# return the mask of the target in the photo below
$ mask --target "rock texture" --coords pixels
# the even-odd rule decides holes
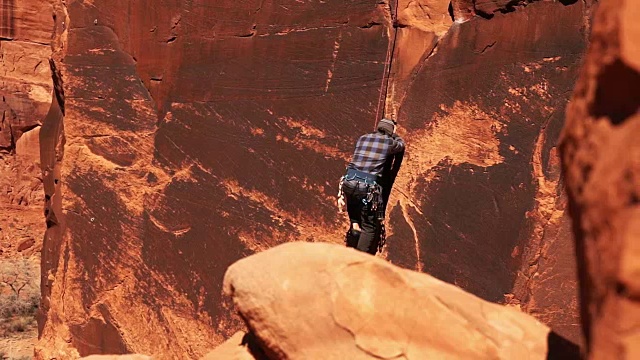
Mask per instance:
[[[389,208],[388,245],[383,256],[397,265],[434,274],[487,300],[517,304],[576,339],[575,281],[554,141],[586,41],[590,3],[536,2],[507,13],[508,4],[496,4],[478,10],[479,3],[430,1],[302,1],[296,0],[188,1],[120,1],[56,0],[53,59],[55,98],[40,132],[48,230],[44,240],[40,358],[88,356],[92,354],[136,352],[178,358],[198,358],[243,326],[220,294],[223,274],[228,265],[245,256],[293,240],[342,243],[345,220],[335,212],[335,188],[358,135],[371,128],[382,114],[397,116],[410,147]]]
[[[5,0],[0,3],[0,272],[6,272],[8,268],[13,270],[16,258],[29,258],[22,261],[29,264],[21,275],[28,276],[27,282],[34,287],[24,289],[21,293],[24,299],[37,293],[40,273],[39,258],[46,227],[43,218],[44,195],[40,165],[39,132],[44,118],[51,104],[53,88],[49,60],[51,53],[50,40],[54,24],[51,0]],[[33,347],[37,340],[37,333],[32,324],[27,324],[26,331],[0,339],[0,352],[11,358],[29,357],[33,355]],[[14,301],[0,284],[0,307],[14,305]],[[3,310],[0,321],[5,320]]]
[[[591,6],[587,1],[566,6],[550,2],[536,2],[507,13],[496,11],[491,19],[462,17],[453,22],[425,28],[401,18],[390,84],[405,85],[389,89],[386,108],[397,116],[408,144],[406,157],[389,208],[390,217],[387,258],[395,264],[427,272],[491,301],[505,301],[522,307],[573,339],[579,342],[574,258],[565,198],[561,194],[560,169],[556,141],[561,128],[566,100],[574,85],[586,39]],[[420,57],[406,56],[404,37],[432,39]]]
[[[43,145],[48,228],[43,256],[43,302],[42,341],[37,355],[42,358],[129,352],[163,354],[169,358],[199,357],[241,327],[240,321],[231,316],[220,296],[223,272],[232,262],[251,253],[297,237],[340,242],[343,230],[334,210],[334,187],[350,150],[353,133],[372,126],[387,46],[384,6],[374,1],[316,3],[247,1],[219,3],[214,7],[207,2],[165,2],[162,7],[144,3],[69,1],[58,8],[55,58],[58,102],[52,108],[43,131],[48,142]]]
[[[640,31],[636,17],[640,12],[640,4],[636,1],[611,1],[602,1],[594,21],[590,49],[571,103],[567,110],[567,120],[562,137],[561,146],[578,253],[581,290],[583,328],[586,337],[589,359],[632,359],[640,357],[640,303],[640,261],[640,221],[640,147],[636,138],[640,131],[640,117],[638,113],[640,106],[640,49],[637,41]]]
[[[233,302],[269,359],[445,359],[515,359],[575,358],[568,353],[556,354],[557,349],[548,345],[549,328],[529,316],[511,308],[487,302],[430,276],[396,267],[383,260],[344,247],[328,244],[288,243],[239,261],[231,266],[225,276],[224,285],[225,293],[233,297]]]
[[[18,253],[25,255],[31,255],[40,251],[45,228],[42,218],[43,199],[42,180],[39,163],[39,128],[51,103],[52,93],[52,79],[48,60],[51,54],[49,43],[53,29],[52,6],[51,1],[37,1],[14,0],[2,2],[0,25],[0,257],[14,256]]]

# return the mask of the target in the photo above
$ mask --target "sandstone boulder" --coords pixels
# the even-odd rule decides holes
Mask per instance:
[[[224,292],[231,296],[236,307],[269,359],[390,359],[395,358],[418,359],[545,359],[549,354],[550,329],[530,316],[515,309],[487,302],[428,275],[399,268],[383,260],[341,246],[319,243],[288,243],[239,261],[229,268],[224,279]]]

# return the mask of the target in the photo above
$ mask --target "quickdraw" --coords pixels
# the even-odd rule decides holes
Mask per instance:
[[[341,177],[339,182],[337,200],[337,204],[339,212],[342,212],[343,208],[346,204],[344,196],[343,188],[343,184],[345,177],[343,177],[345,176]]]
[[[378,252],[382,252],[383,248],[386,243],[386,231],[384,223],[385,217],[385,213],[384,200],[382,196],[382,188],[379,184],[368,185],[368,191],[367,198],[362,200],[365,204],[371,203],[371,211],[376,213],[376,218],[377,228],[379,237],[378,248]]]
[[[385,226],[383,221],[381,221],[379,222],[380,230],[380,240],[378,244],[378,252],[381,253],[383,249],[386,244],[386,231]]]

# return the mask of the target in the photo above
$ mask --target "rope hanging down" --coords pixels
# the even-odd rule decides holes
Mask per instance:
[[[391,67],[395,51],[397,35],[397,13],[399,0],[389,0],[389,9],[391,17],[391,25],[394,33],[391,42],[391,46],[388,47],[385,62],[379,96],[374,123],[374,130],[377,123],[380,119],[380,109],[382,104],[383,116],[386,110],[386,102],[391,71]],[[395,12],[392,7],[392,3],[394,2]]]

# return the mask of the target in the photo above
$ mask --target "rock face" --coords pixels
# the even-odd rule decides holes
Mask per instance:
[[[637,329],[640,322],[640,244],[640,206],[640,147],[636,138],[640,131],[640,117],[638,113],[640,105],[640,49],[637,41],[640,30],[636,17],[640,12],[640,3],[632,1],[612,1],[601,2],[594,23],[590,49],[571,103],[567,110],[567,120],[562,137],[562,154],[577,245],[581,286],[582,318],[590,359],[632,359],[640,357],[640,334]]]
[[[163,354],[170,358],[198,357],[243,326],[220,295],[223,274],[228,265],[245,256],[291,240],[342,242],[345,220],[334,211],[335,188],[358,135],[372,128],[382,114],[397,116],[409,149],[389,207],[388,244],[383,256],[397,265],[430,273],[491,301],[513,302],[576,339],[575,279],[554,141],[586,41],[590,2],[562,3],[539,2],[502,14],[503,3],[478,10],[471,4],[433,1],[262,1],[118,1],[54,0],[53,74],[56,96],[40,132],[48,228],[43,251],[43,315],[40,322],[41,342],[36,355],[42,358],[128,353]]]
[[[246,1],[221,3],[199,2],[136,3],[133,10],[128,2],[98,2],[68,1],[66,7],[59,7],[55,58],[58,104],[64,106],[64,123],[59,108],[52,108],[46,124],[43,151],[49,229],[45,238],[43,302],[42,340],[38,356],[43,357],[135,352],[179,358],[200,356],[240,328],[240,321],[231,316],[220,296],[222,277],[227,266],[248,254],[297,237],[340,242],[343,230],[334,210],[335,185],[346,162],[354,133],[373,126],[387,44],[384,7],[375,1],[315,3]]]
[[[239,261],[231,266],[225,275],[224,284],[225,293],[233,297],[233,302],[269,359],[436,359],[515,359],[575,358],[568,353],[558,354],[558,349],[548,344],[549,328],[529,316],[515,309],[487,302],[430,276],[396,267],[383,260],[344,247],[328,244],[289,243]]]
[[[40,251],[45,228],[42,218],[43,199],[42,180],[40,168],[39,137],[40,126],[51,103],[52,93],[52,79],[48,60],[51,54],[49,43],[53,29],[52,6],[51,1],[37,1],[14,0],[2,2],[0,25],[0,257],[15,256],[18,252],[28,256]]]
[[[387,108],[397,115],[408,144],[406,157],[389,207],[390,220],[387,258],[395,264],[427,272],[491,301],[505,301],[519,305],[578,342],[575,266],[565,199],[561,194],[560,168],[555,143],[562,125],[566,100],[574,85],[584,45],[591,5],[587,2],[564,6],[558,3],[537,2],[508,13],[496,12],[489,20],[477,16],[463,23],[456,21],[444,34],[442,25],[430,28],[431,34],[411,21],[399,29],[391,85],[387,98]],[[421,56],[410,57],[405,53],[417,37],[438,39],[429,42]]]

